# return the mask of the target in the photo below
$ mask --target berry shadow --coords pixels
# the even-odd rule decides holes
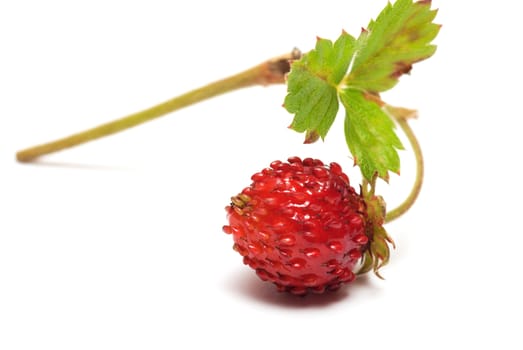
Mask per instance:
[[[273,305],[286,308],[318,308],[327,307],[330,305],[350,299],[353,294],[362,294],[358,292],[364,289],[373,289],[368,275],[358,277],[356,280],[347,285],[342,286],[339,290],[332,292],[326,292],[322,294],[308,294],[304,296],[297,296],[287,293],[278,292],[275,286],[271,283],[265,282],[259,279],[251,270],[236,271],[228,281],[226,287],[232,292],[261,303]]]

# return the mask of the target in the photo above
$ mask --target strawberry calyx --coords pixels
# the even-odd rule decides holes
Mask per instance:
[[[364,274],[372,270],[376,276],[383,279],[379,271],[384,266],[389,262],[390,254],[390,246],[395,247],[394,242],[387,232],[383,225],[385,221],[386,213],[386,205],[384,200],[381,196],[373,195],[373,194],[365,198],[365,200],[367,207],[367,217],[366,234],[369,241],[363,251],[361,266],[357,274],[360,275]]]

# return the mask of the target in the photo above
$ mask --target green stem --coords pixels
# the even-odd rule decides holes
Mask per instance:
[[[196,89],[147,109],[75,134],[57,140],[42,144],[19,151],[16,155],[17,160],[21,162],[29,162],[41,156],[69,148],[119,132],[141,124],[180,109],[212,97],[246,87],[258,85],[280,84],[285,82],[285,76],[290,70],[290,60],[297,59],[302,55],[296,48],[289,54],[269,60],[249,69],[226,78]]]
[[[420,145],[406,118],[395,118],[401,128],[407,137],[414,153],[416,164],[416,177],[410,193],[406,199],[397,207],[386,214],[385,222],[389,222],[398,218],[410,209],[415,202],[420,192],[422,186],[424,174],[424,161]]]
[[[378,178],[377,173],[372,177],[371,181],[367,180],[364,176],[362,182],[362,187],[363,195],[364,197],[369,199],[373,197],[374,197],[375,193],[377,178]]]

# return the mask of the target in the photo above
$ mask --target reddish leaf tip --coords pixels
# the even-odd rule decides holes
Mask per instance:
[[[412,64],[407,64],[403,62],[396,62],[395,64],[395,68],[396,68],[394,72],[392,72],[391,77],[398,78],[402,75],[407,74],[409,74],[412,69]]]
[[[304,142],[304,144],[311,144],[317,141],[320,137],[319,133],[313,130],[307,132],[306,135]]]

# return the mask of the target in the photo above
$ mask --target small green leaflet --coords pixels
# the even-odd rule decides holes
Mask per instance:
[[[413,63],[426,59],[434,54],[437,46],[429,44],[439,32],[440,25],[432,23],[438,11],[430,9],[431,0],[420,1],[415,3],[410,0],[397,0],[393,6],[389,3],[376,19],[369,24],[367,30],[363,30],[357,42],[358,50],[354,58],[350,73],[346,79],[347,85],[354,86],[372,92],[381,92],[392,88],[397,82],[401,75],[410,71]]]
[[[340,37],[334,44],[329,40],[318,38],[315,49],[304,55],[300,60],[293,63],[291,72],[287,79],[288,94],[284,102],[285,108],[295,115],[291,128],[299,132],[305,132],[309,135],[314,135],[306,139],[314,139],[316,134],[324,138],[329,130],[336,116],[339,107],[337,87],[344,77],[348,68],[354,49],[355,39],[346,33],[342,33]]]
[[[388,170],[399,173],[400,167],[400,160],[396,149],[403,149],[401,142],[394,131],[394,123],[390,117],[376,101],[365,96],[363,92],[352,89],[347,89],[341,92],[340,97],[346,111],[345,123],[344,127],[347,144],[354,158],[354,162],[358,164],[363,175],[367,179],[371,179],[376,172],[381,179],[388,180]]]
[[[288,93],[284,102],[285,108],[295,116],[290,126],[294,131],[306,133],[305,143],[313,142],[320,137],[324,139],[332,125],[339,109],[339,101],[345,108],[345,134],[348,147],[354,159],[355,164],[359,166],[364,177],[370,181],[375,174],[387,181],[389,171],[398,173],[400,168],[399,156],[397,150],[403,148],[395,132],[395,125],[391,117],[381,106],[378,93],[392,88],[397,82],[400,76],[410,71],[412,64],[430,57],[435,51],[436,47],[430,44],[439,32],[440,25],[432,23],[437,11],[430,8],[431,4],[430,0],[398,0],[393,4],[388,3],[384,9],[356,39],[345,32],[334,42],[324,39],[318,39],[315,48],[293,63],[287,79]]]

